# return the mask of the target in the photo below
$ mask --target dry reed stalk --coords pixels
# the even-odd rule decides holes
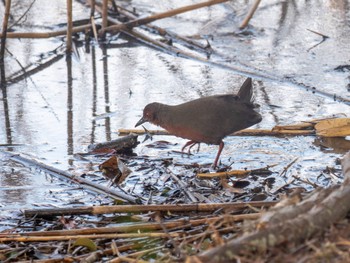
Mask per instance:
[[[65,208],[55,208],[33,209],[24,210],[24,214],[29,217],[36,215],[37,216],[73,215],[80,214],[90,214],[95,215],[99,214],[120,213],[145,213],[153,211],[166,212],[191,212],[195,213],[204,212],[212,212],[219,209],[227,210],[247,208],[248,207],[266,207],[273,206],[277,201],[253,201],[251,202],[244,202],[222,203],[215,203],[181,204],[147,205],[126,205],[104,206],[88,206]]]
[[[29,232],[17,233],[10,236],[16,237],[27,236],[61,236],[84,235],[100,234],[117,233],[124,233],[144,231],[153,231],[162,229],[162,225],[167,229],[172,229],[185,226],[189,227],[193,227],[210,224],[214,222],[221,221],[228,223],[230,223],[247,220],[251,220],[259,218],[261,214],[259,213],[253,213],[249,214],[243,214],[233,215],[225,214],[220,216],[201,218],[203,219],[194,219],[190,220],[184,219],[174,220],[169,222],[157,223],[138,223],[127,225],[123,225],[112,227],[105,227],[77,229],[61,230],[39,231],[33,231]],[[0,233],[0,237],[6,237],[9,235],[6,233]]]
[[[255,169],[251,170],[235,170],[223,172],[207,173],[199,173],[198,172],[197,177],[205,179],[207,178],[212,179],[210,178],[223,177],[227,177],[234,176],[240,178],[244,178],[250,174],[253,173],[265,173],[270,171],[268,169],[277,165],[278,164],[273,164],[275,165],[270,165],[266,167],[262,168]]]
[[[205,2],[191,5],[179,8],[169,11],[161,13],[156,14],[145,18],[136,19],[136,20],[121,24],[117,25],[115,25],[105,28],[105,30],[113,31],[117,31],[124,30],[143,25],[162,19],[176,15],[186,12],[205,7],[229,1],[227,0],[212,0]]]
[[[261,1],[262,0],[256,0],[254,3],[254,4],[247,15],[244,20],[241,24],[239,28],[242,29],[244,29],[248,24],[250,20],[253,16]]]
[[[102,27],[99,33],[99,36],[103,38],[104,38],[105,34],[105,31],[108,26],[108,0],[103,0],[102,3]]]
[[[182,235],[178,233],[166,233],[168,234],[162,233],[124,233],[120,234],[104,234],[82,235],[74,235],[68,236],[70,235],[60,236],[19,236],[15,235],[13,236],[9,234],[5,237],[0,237],[0,242],[13,242],[11,241],[20,242],[37,242],[58,241],[62,241],[73,240],[82,238],[97,239],[104,239],[127,238],[138,238],[142,237],[153,238],[167,238],[170,236],[175,237],[179,237]]]
[[[66,43],[67,41],[66,47],[66,51],[67,53],[71,53],[72,51],[72,33],[73,23],[72,18],[73,14],[72,5],[72,0],[67,0],[67,35]]]
[[[2,31],[1,38],[0,57],[0,61],[1,65],[0,65],[2,68],[4,63],[4,59],[6,44],[7,32],[9,16],[10,16],[11,2],[11,0],[6,0],[5,7],[5,13],[3,18]],[[4,81],[6,80],[1,80]]]
[[[59,31],[45,32],[8,32],[7,34],[7,38],[49,38],[58,36],[67,35],[67,30],[57,30]],[[87,29],[91,28],[91,24],[87,24],[85,25],[74,27],[72,29],[72,34],[85,31]],[[4,34],[1,34],[1,38],[3,35]]]
[[[295,136],[299,136],[303,135],[306,136],[311,135],[315,135],[315,131],[313,130],[294,130],[288,129],[284,130],[280,129],[276,130],[262,129],[246,129],[233,133],[227,136],[278,136],[282,135]],[[139,135],[146,134],[145,130],[139,129],[119,129],[117,133],[121,136],[126,135],[132,133]],[[152,135],[173,135],[171,134],[165,130],[149,130],[146,132]]]

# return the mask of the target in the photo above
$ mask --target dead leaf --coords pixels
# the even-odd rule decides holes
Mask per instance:
[[[228,179],[224,178],[221,177],[220,180],[222,187],[229,191],[229,192],[239,194],[245,193],[245,191],[239,188],[234,187],[230,185],[229,186]]]
[[[122,183],[131,172],[131,170],[118,158],[115,155],[110,158],[101,164],[100,163],[99,168],[102,172],[104,176],[105,176],[113,182],[113,184],[117,184],[118,185]]]

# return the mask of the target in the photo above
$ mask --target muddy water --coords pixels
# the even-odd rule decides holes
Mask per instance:
[[[132,128],[140,117],[144,106],[153,101],[174,104],[209,95],[235,92],[247,76],[253,77],[256,97],[264,120],[255,128],[270,128],[277,124],[284,124],[336,115],[349,117],[349,104],[333,101],[333,95],[350,100],[349,68],[344,67],[350,60],[349,5],[347,1],[263,1],[247,30],[239,31],[238,26],[247,10],[246,0],[203,9],[156,22],[155,24],[189,37],[208,39],[215,52],[212,56],[213,61],[234,67],[245,74],[166,54],[123,36],[111,38],[107,44],[99,45],[93,42],[85,44],[82,36],[77,42],[77,52],[71,59],[54,54],[63,43],[61,38],[45,39],[8,39],[8,49],[13,55],[7,55],[5,68],[8,78],[30,63],[41,63],[51,59],[56,60],[51,65],[23,80],[7,86],[0,95],[0,144],[14,144],[10,147],[0,146],[3,150],[19,152],[61,169],[73,169],[79,164],[72,154],[86,151],[88,144],[117,138],[119,128]],[[279,175],[287,165],[297,158],[296,162],[288,171],[288,176],[307,177],[322,186],[335,182],[329,179],[320,180],[319,176],[328,167],[341,168],[336,162],[349,148],[349,140],[322,140],[312,137],[277,138],[267,137],[231,137],[225,139],[226,145],[222,155],[222,162],[226,164],[233,163],[233,169],[245,168],[252,169],[274,164],[279,164],[272,169]],[[4,211],[30,207],[48,197],[49,185],[56,190],[62,186],[49,183],[53,180],[38,171],[18,167],[3,156],[0,181],[0,209]],[[60,29],[58,23],[64,22],[65,9],[60,1],[51,1],[55,8],[37,0],[26,19],[14,28],[18,31],[39,31]],[[159,136],[154,140],[165,140],[173,143],[165,149],[157,149],[146,147],[150,142],[140,143],[135,153],[156,157],[173,157],[175,162],[207,164],[213,161],[218,147],[202,145],[200,152],[189,158],[172,152],[180,149],[185,140],[168,136]],[[139,12],[151,13],[166,10],[190,3],[169,1],[132,1],[132,5],[138,7]],[[74,19],[88,18],[89,10],[75,2]],[[13,6],[14,21],[26,10],[26,5]],[[311,32],[307,29],[329,36],[323,43],[321,36]],[[305,86],[315,87],[322,94],[314,93]],[[278,179],[277,188],[289,179]],[[142,176],[142,172],[135,172],[134,176]],[[145,126],[150,129],[157,128],[151,125]]]

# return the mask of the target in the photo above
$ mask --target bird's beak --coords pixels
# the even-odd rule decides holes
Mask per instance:
[[[148,121],[143,117],[136,123],[135,127],[136,127]]]

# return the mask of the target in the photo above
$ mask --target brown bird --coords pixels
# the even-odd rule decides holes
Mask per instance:
[[[220,95],[204,97],[181,104],[172,106],[155,102],[147,105],[143,111],[143,117],[136,123],[135,128],[145,122],[149,122],[159,126],[167,130],[170,134],[190,140],[183,146],[182,151],[189,146],[189,151],[196,144],[203,143],[219,145],[219,150],[212,166],[216,167],[221,153],[224,146],[223,138],[232,133],[246,128],[258,123],[262,120],[261,115],[254,110],[253,97],[253,90],[251,78],[247,78],[240,89],[237,95]]]

